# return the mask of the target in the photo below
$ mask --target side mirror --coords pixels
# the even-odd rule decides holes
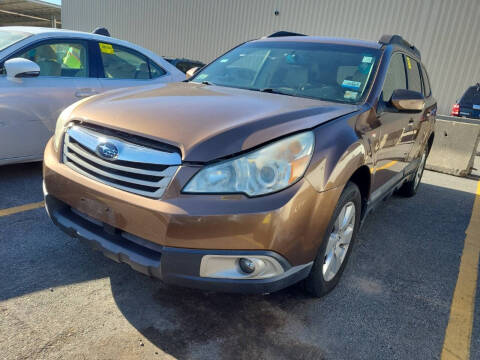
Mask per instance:
[[[22,58],[12,58],[14,59],[7,60],[4,64],[5,69],[7,74],[7,78],[13,79],[18,78],[34,77],[39,76],[40,72],[40,67],[36,63],[26,59]]]
[[[194,67],[190,69],[186,72],[186,79],[188,79],[195,75],[195,74],[199,69],[199,67]]]
[[[415,91],[403,89],[398,89],[393,92],[391,99],[392,104],[397,110],[402,111],[409,111],[418,112],[423,110],[425,105],[425,100],[423,94]]]

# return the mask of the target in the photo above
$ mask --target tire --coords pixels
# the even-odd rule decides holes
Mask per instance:
[[[311,271],[304,284],[306,291],[317,297],[323,296],[332,290],[337,284],[343,272],[349,257],[352,250],[353,244],[359,228],[361,215],[361,195],[358,187],[356,184],[349,182],[342,193],[340,197],[324,236],[323,240]],[[348,219],[347,211],[353,207],[355,211],[351,217],[354,220],[353,224],[349,222],[345,228],[345,232],[339,231],[339,218]],[[348,239],[347,228],[351,228],[351,237],[345,250],[345,245]],[[341,260],[339,267],[337,261]],[[344,243],[339,243],[344,240]]]
[[[398,194],[404,197],[413,197],[417,192],[420,185],[424,170],[428,153],[427,149],[424,149],[420,159],[420,163],[415,172],[412,179],[406,181],[401,187],[398,191]]]

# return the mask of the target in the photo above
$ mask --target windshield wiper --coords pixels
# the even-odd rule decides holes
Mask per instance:
[[[268,93],[284,95],[289,96],[297,96],[297,95],[290,93],[283,92],[279,90],[271,88],[265,88],[261,89],[256,90],[258,91]]]
[[[279,91],[272,88],[262,88],[264,89],[259,89],[258,91],[262,92],[278,94],[283,94],[283,93]]]
[[[208,85],[216,85],[211,82],[207,81],[202,81],[201,84]]]

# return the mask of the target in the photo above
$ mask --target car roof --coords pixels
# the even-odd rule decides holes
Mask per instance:
[[[256,42],[291,42],[314,43],[343,45],[355,46],[368,48],[375,49],[379,49],[383,46],[377,42],[371,41],[344,38],[332,37],[308,36],[282,36],[280,37],[266,37],[253,41]]]
[[[66,36],[70,36],[68,35],[89,39],[95,39],[99,40],[104,39],[111,39],[115,41],[122,41],[112,37],[108,37],[91,33],[79,31],[51,28],[41,27],[19,26],[1,26],[0,30],[7,30],[23,32],[28,33],[32,35],[47,35],[52,34]]]

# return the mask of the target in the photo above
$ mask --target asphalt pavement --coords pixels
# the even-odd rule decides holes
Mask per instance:
[[[42,207],[0,217],[0,359],[7,359],[253,359],[438,359],[442,350],[467,230],[470,222],[478,181],[426,171],[419,193],[411,200],[395,196],[384,202],[365,222],[343,277],[335,290],[322,299],[310,298],[297,286],[269,295],[248,296],[204,292],[170,286],[132,271],[127,265],[117,264],[62,233],[51,223]],[[42,201],[40,163],[0,167],[0,210]],[[470,358],[480,360],[480,294],[477,286]]]

